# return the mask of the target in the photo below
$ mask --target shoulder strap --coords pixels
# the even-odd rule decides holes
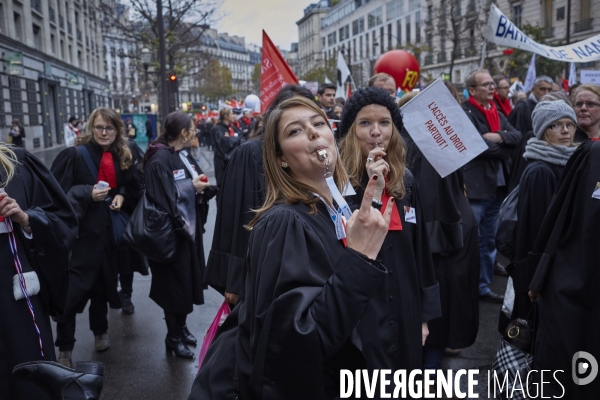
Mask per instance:
[[[95,180],[97,181],[98,177],[98,171],[94,163],[88,150],[85,146],[81,145],[83,146],[77,146],[75,147],[78,153],[81,154]]]

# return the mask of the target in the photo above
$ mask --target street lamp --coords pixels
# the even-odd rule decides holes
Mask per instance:
[[[144,47],[141,51],[141,60],[145,70],[145,79],[147,83],[148,77],[148,68],[150,63],[151,57],[151,53],[149,49]]]

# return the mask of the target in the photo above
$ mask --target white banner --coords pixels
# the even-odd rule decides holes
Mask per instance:
[[[596,70],[581,70],[580,73],[580,82],[583,84],[591,84],[600,85],[600,71]]]
[[[527,36],[521,31],[492,3],[488,20],[488,29],[487,40],[507,47],[517,48],[536,53],[547,58],[558,61],[583,63],[600,60],[600,34],[573,44],[562,46],[553,47],[537,43]]]
[[[440,78],[439,78],[402,107],[404,126],[418,147],[442,178],[457,170],[487,149],[488,147],[458,102],[452,95]]]

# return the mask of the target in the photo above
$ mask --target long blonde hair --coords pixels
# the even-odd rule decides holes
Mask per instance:
[[[303,183],[294,178],[290,172],[280,166],[279,158],[282,154],[278,136],[280,122],[284,113],[291,108],[301,106],[308,108],[322,116],[326,122],[327,115],[312,101],[300,96],[295,96],[284,101],[269,113],[265,127],[263,138],[263,155],[266,183],[266,194],[265,201],[261,208],[254,210],[257,214],[253,220],[246,227],[252,229],[264,213],[276,204],[284,203],[293,204],[301,202],[310,206],[312,215],[317,212],[316,205],[319,199],[314,193],[320,194],[323,198],[325,193],[320,193],[317,189]],[[348,176],[341,161],[340,157],[337,157],[333,178],[338,188],[341,192],[348,182]],[[327,121],[329,128],[331,127]]]
[[[117,131],[117,134],[115,140],[108,149],[118,159],[121,170],[126,170],[132,165],[132,154],[127,144],[127,140],[125,136],[125,127],[123,122],[119,115],[112,109],[103,107],[99,107],[94,110],[89,117],[86,127],[85,133],[77,137],[75,144],[77,146],[86,144],[91,141],[91,142],[95,143],[93,131],[94,122],[97,116],[101,116],[104,120],[108,121],[114,126]]]
[[[399,199],[403,198],[405,194],[404,177],[405,173],[406,151],[404,143],[396,126],[392,123],[392,134],[387,149],[385,149],[386,155],[384,158],[389,165],[390,169],[386,186],[387,191],[394,197]],[[350,181],[353,187],[363,187],[362,183],[363,175],[366,171],[360,143],[356,134],[356,119],[352,124],[347,134],[342,140],[339,145],[343,163],[348,173]]]
[[[10,147],[5,144],[0,144],[0,160],[1,176],[7,180],[0,182],[0,188],[6,187],[9,182],[13,177],[15,172],[15,164],[18,163],[16,154],[12,150]]]

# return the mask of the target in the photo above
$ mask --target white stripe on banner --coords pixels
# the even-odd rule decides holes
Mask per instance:
[[[517,48],[536,53],[544,57],[557,61],[582,63],[600,60],[600,34],[573,44],[562,46],[553,47],[537,43],[527,36],[520,30],[492,3],[488,20],[488,29],[487,40],[500,45]]]

